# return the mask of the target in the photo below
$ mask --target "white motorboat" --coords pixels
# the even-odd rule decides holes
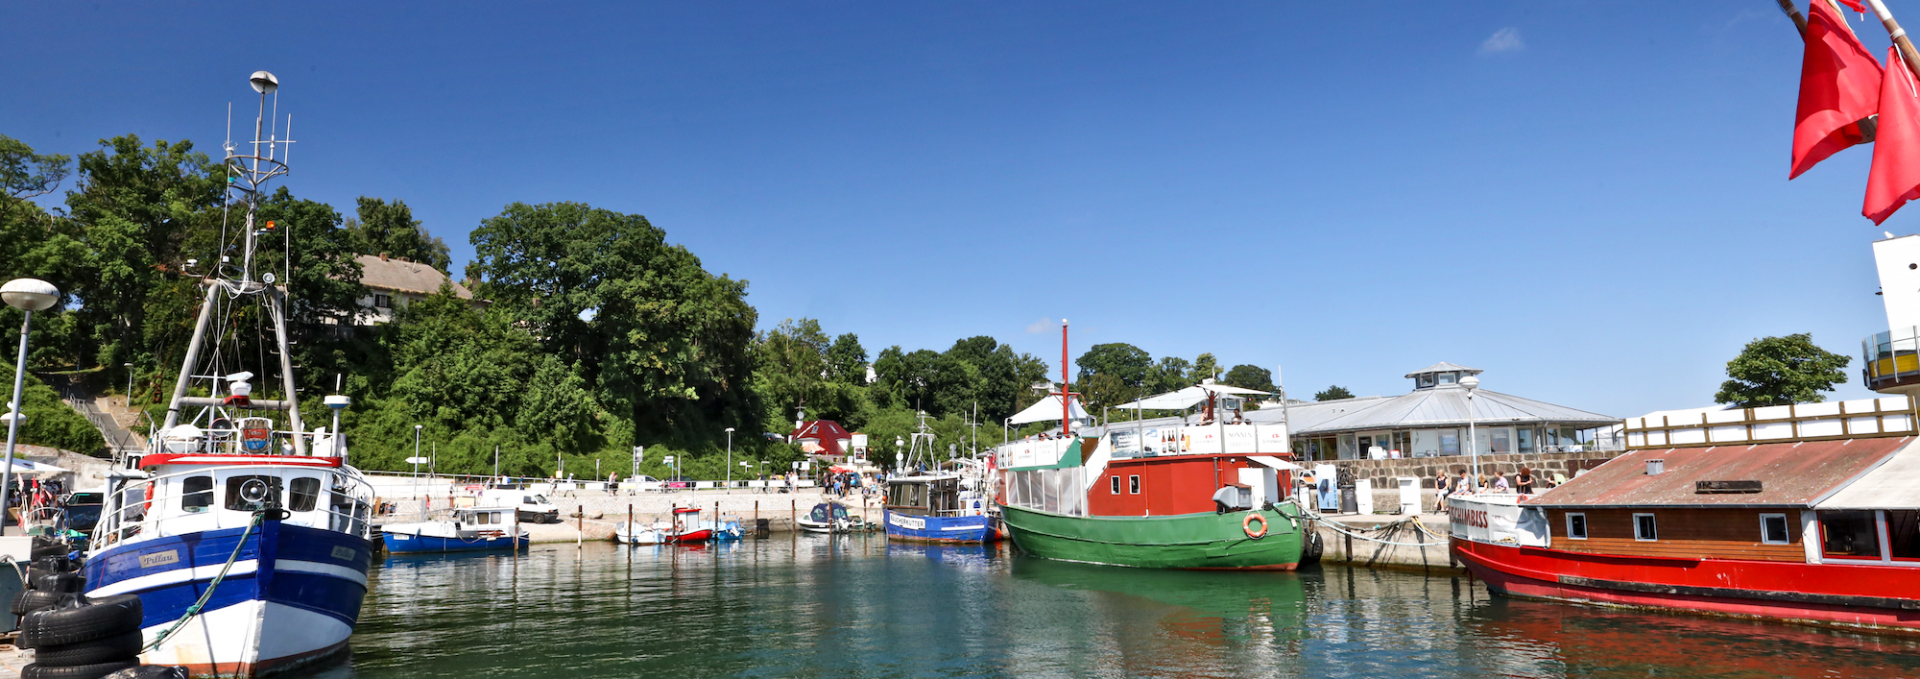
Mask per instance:
[[[530,533],[516,521],[515,507],[478,507],[455,509],[448,518],[421,522],[388,524],[382,526],[382,535],[388,551],[395,554],[498,550],[524,547],[530,544]]]

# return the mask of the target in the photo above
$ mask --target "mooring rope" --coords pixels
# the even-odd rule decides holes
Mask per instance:
[[[1405,528],[1408,523],[1416,524],[1421,531],[1433,535],[1421,525],[1418,515],[1369,529],[1352,527],[1313,512],[1303,510],[1304,515],[1311,519],[1324,523],[1337,533],[1366,541],[1393,546],[1425,547],[1437,544],[1429,542],[1399,542],[1366,535],[1357,531],[1395,533]]]
[[[256,527],[263,521],[264,511],[255,511],[248,526],[243,532],[235,549],[220,571],[210,582],[206,590],[196,602],[189,607],[180,619],[158,634],[153,642],[142,649],[140,653],[145,653],[158,647],[184,626],[184,624],[201,613],[203,608],[226,576],[245,546],[246,541]]]

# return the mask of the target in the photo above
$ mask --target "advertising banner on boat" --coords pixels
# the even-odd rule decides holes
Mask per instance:
[[[1043,440],[1017,441],[1007,444],[1004,449],[1006,459],[1000,463],[1003,468],[1039,467],[1056,465],[1071,444],[1071,440],[1057,439]]]
[[[1523,508],[1517,504],[1517,496],[1508,495],[1502,496],[1497,495],[1484,498],[1455,496],[1448,499],[1451,536],[1483,543],[1502,543],[1535,546],[1547,546],[1547,539],[1544,514],[1537,509]]]

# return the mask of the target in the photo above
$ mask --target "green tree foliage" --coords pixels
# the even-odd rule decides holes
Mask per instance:
[[[1209,378],[1218,379],[1221,371],[1220,364],[1212,353],[1201,353],[1195,360],[1190,374],[1196,382]]]
[[[872,364],[877,376],[873,399],[879,407],[904,410],[924,410],[937,417],[949,414],[970,416],[976,405],[982,421],[992,421],[1010,415],[1034,400],[1030,385],[1045,378],[1047,365],[1029,354],[1015,354],[1011,348],[989,337],[979,336],[958,341],[944,353],[923,349],[907,353],[897,346],[883,350]]]
[[[348,222],[348,230],[357,241],[357,248],[364,254],[386,253],[391,257],[427,264],[443,272],[449,272],[451,263],[448,246],[439,237],[432,237],[412,215],[410,209],[403,201],[396,199],[389,203],[382,199],[363,196],[357,199],[357,219]]]
[[[1269,392],[1273,392],[1275,388],[1272,382],[1272,376],[1270,370],[1247,364],[1242,364],[1235,366],[1227,372],[1222,382],[1230,386]]]
[[[92,455],[102,455],[107,451],[102,433],[89,420],[62,401],[55,390],[29,372],[24,382],[21,404],[27,418],[21,423],[18,441],[26,444],[47,446]],[[6,361],[0,367],[0,387],[8,390],[5,395],[0,395],[0,402],[10,402],[14,369],[12,361]],[[4,423],[0,423],[0,438],[5,436]]]
[[[1118,380],[1121,384],[1131,387],[1138,387],[1145,384],[1153,365],[1150,355],[1145,351],[1132,345],[1123,343],[1108,343],[1094,346],[1074,361],[1079,368],[1077,381],[1086,381],[1095,374],[1106,374]]]
[[[749,386],[755,366],[753,359],[755,312],[745,301],[746,282],[709,274],[685,247],[665,243],[665,233],[643,218],[570,202],[532,206],[516,202],[472,232],[477,257],[468,272],[481,279],[481,295],[542,339],[542,349],[581,369],[582,377],[600,403],[620,421],[636,423],[641,431],[675,440],[705,440],[721,427],[754,424],[761,410]]]
[[[0,222],[8,219],[13,211],[30,204],[27,199],[51,193],[63,182],[70,172],[70,157],[59,154],[37,154],[29,145],[7,136],[0,134]]]
[[[827,368],[827,378],[835,382],[848,385],[863,386],[867,384],[867,353],[854,333],[846,333],[838,336],[828,348],[826,354]]]
[[[1150,373],[1146,391],[1150,394],[1164,393],[1178,390],[1192,385],[1198,382],[1192,375],[1192,364],[1181,357],[1162,357],[1153,367]]]
[[[1823,393],[1847,381],[1845,369],[1850,362],[1850,357],[1825,351],[1813,343],[1808,332],[1780,337],[1769,337],[1753,340],[1726,366],[1729,378],[1714,397],[1716,403],[1748,407],[1822,402]]]
[[[1314,396],[1315,401],[1329,401],[1354,398],[1354,394],[1344,387],[1337,385],[1333,385],[1322,391],[1316,393]]]

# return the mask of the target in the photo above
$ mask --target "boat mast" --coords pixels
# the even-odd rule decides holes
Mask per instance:
[[[275,95],[277,111],[277,78],[267,71],[256,71],[249,77],[250,84],[260,96],[254,137],[249,155],[238,155],[238,146],[229,141],[225,144],[228,196],[236,192],[246,208],[243,224],[241,264],[237,271],[230,270],[223,256],[211,262],[215,272],[204,281],[208,287],[168,409],[162,432],[176,426],[204,346],[214,307],[222,290],[232,298],[253,295],[263,296],[273,323],[280,366],[283,396],[280,402],[254,402],[252,407],[264,409],[286,409],[289,413],[289,425],[296,454],[306,456],[307,450],[294,382],[286,320],[287,308],[285,293],[274,287],[275,279],[272,273],[265,273],[257,283],[252,274],[259,232],[256,228],[257,209],[267,182],[290,171],[280,145],[294,143],[266,134],[265,123],[269,94]],[[216,397],[221,375],[213,378]]]

